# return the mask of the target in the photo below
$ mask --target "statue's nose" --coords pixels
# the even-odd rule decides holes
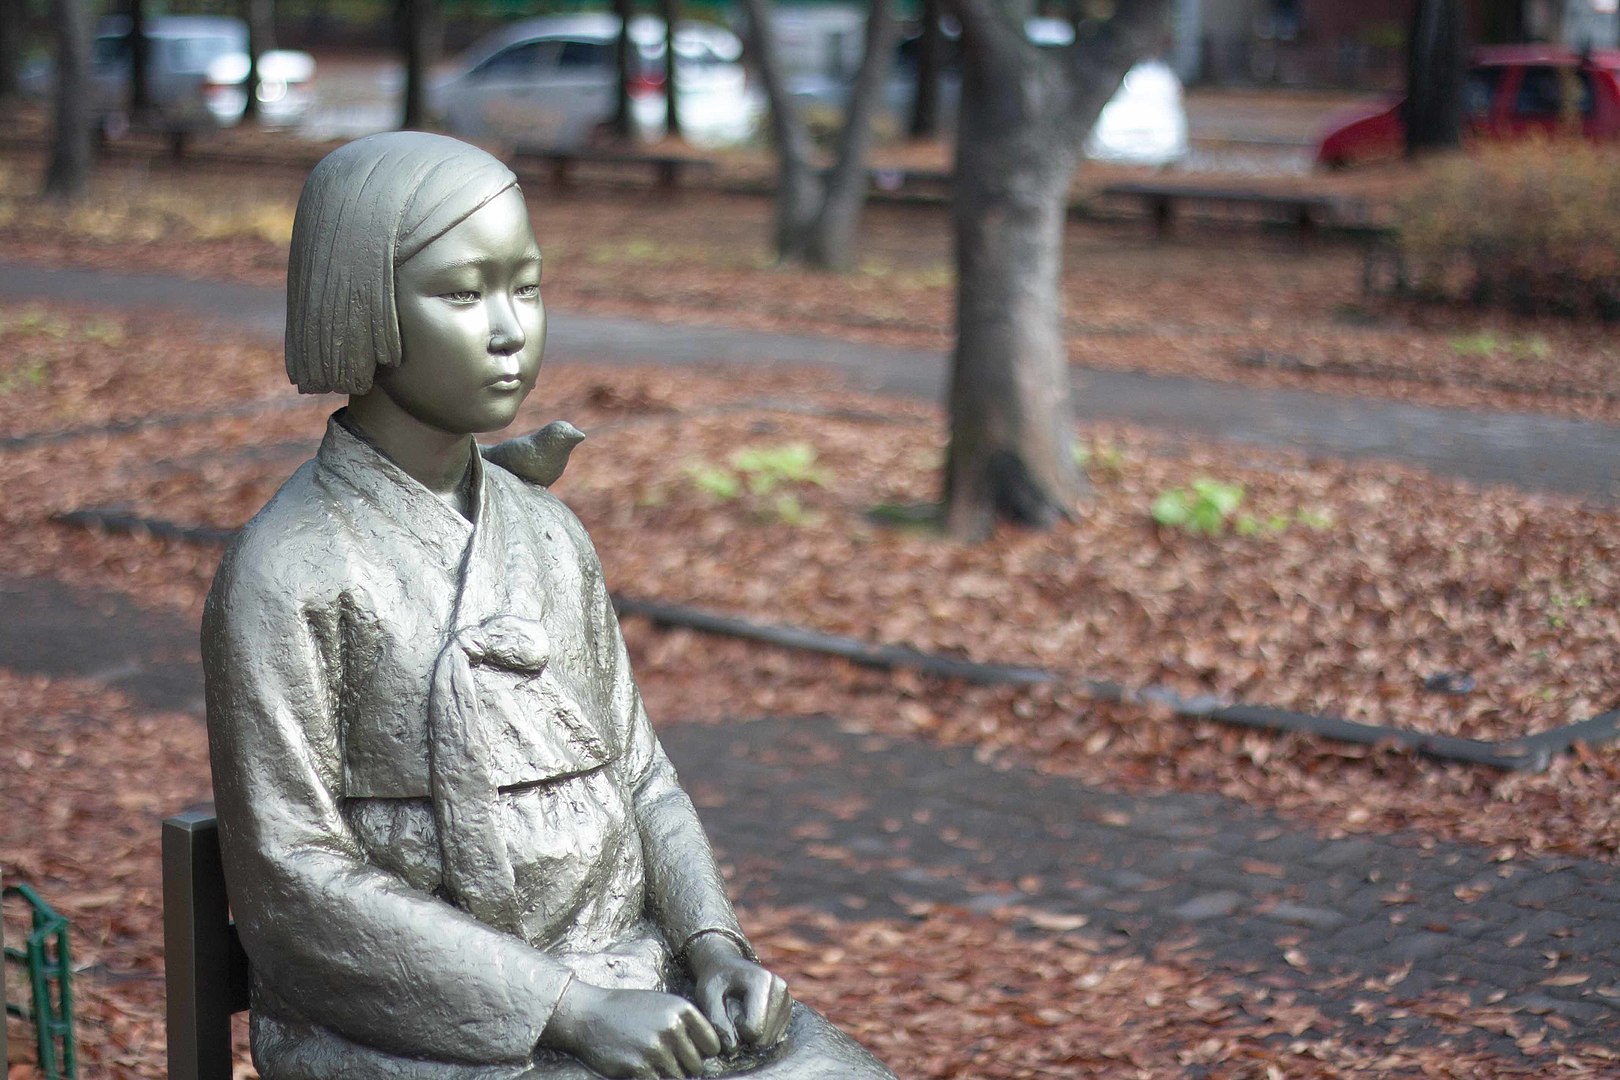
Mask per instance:
[[[499,298],[492,301],[491,305],[489,351],[504,355],[520,351],[525,343],[525,336],[514,307],[509,299]]]

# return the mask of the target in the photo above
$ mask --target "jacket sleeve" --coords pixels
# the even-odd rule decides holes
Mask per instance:
[[[596,556],[581,528],[586,614],[596,640],[594,650],[610,693],[610,709],[622,754],[620,767],[634,794],[634,811],[642,839],[649,912],[678,957],[701,934],[718,932],[734,940],[748,957],[754,956],[727,896],[723,878],[694,807],[653,731],[632,675],[625,645]]]
[[[343,693],[339,621],[297,598],[298,584],[270,579],[289,575],[241,570],[239,559],[227,557],[208,599],[202,628],[209,738],[225,868],[233,911],[258,984],[308,1019],[352,1040],[397,1054],[448,1061],[521,1063],[529,1058],[571,976],[558,961],[368,863],[340,811],[339,699]]]

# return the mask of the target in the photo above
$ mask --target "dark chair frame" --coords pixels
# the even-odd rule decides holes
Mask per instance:
[[[233,1070],[231,1016],[249,1008],[248,981],[249,964],[230,916],[222,868],[216,819],[210,812],[188,811],[165,820],[162,825],[163,893],[167,1008],[168,1080],[230,1080]]]

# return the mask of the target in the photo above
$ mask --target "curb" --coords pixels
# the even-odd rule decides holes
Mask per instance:
[[[842,658],[862,666],[887,670],[906,669],[981,685],[1034,685],[1058,683],[1079,689],[1096,701],[1164,707],[1180,718],[1211,720],[1235,726],[1274,732],[1304,734],[1353,745],[1398,747],[1432,759],[1491,767],[1502,771],[1530,773],[1545,771],[1556,757],[1580,744],[1595,745],[1620,739],[1620,709],[1523,738],[1497,741],[1476,740],[1362,723],[1335,716],[1305,713],[1266,706],[1224,702],[1211,696],[1188,698],[1160,684],[1134,689],[1107,680],[1068,678],[1044,669],[980,662],[892,645],[872,645],[855,638],[780,624],[764,624],[677,604],[633,598],[615,592],[610,596],[618,614],[645,617],[654,623]],[[223,546],[235,535],[236,529],[193,525],[89,507],[51,516],[55,523],[104,532],[148,536],[204,546]]]

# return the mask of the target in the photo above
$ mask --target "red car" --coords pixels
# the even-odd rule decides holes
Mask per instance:
[[[1541,45],[1490,46],[1476,51],[1464,88],[1465,130],[1469,138],[1508,139],[1534,134],[1580,134],[1593,141],[1620,139],[1620,50],[1595,50],[1582,55],[1562,47]],[[1319,144],[1316,161],[1330,168],[1401,155],[1404,147],[1404,98],[1357,109],[1334,118]]]

